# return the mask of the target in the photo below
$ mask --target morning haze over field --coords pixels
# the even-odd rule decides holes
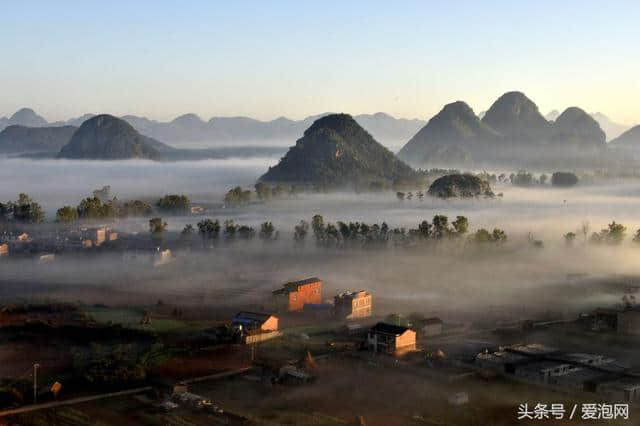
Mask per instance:
[[[419,2],[305,2],[113,1],[108,4],[70,0],[62,3],[23,1],[1,6],[0,189],[0,425],[395,425],[638,424],[640,397],[640,113],[639,4],[635,2]]]

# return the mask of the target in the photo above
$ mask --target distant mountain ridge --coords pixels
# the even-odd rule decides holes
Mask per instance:
[[[483,163],[517,163],[521,165],[529,161],[540,162],[551,160],[555,162],[563,158],[572,161],[582,161],[594,159],[606,149],[606,135],[596,120],[580,108],[570,107],[560,114],[551,113],[555,121],[548,121],[540,112],[536,104],[522,92],[512,91],[501,95],[483,115],[481,120],[466,103],[459,101],[447,105],[422,128],[398,153],[399,158],[415,166],[454,166],[465,165],[472,161]]]
[[[628,130],[615,139],[610,142],[609,145],[614,148],[619,148],[632,149],[640,151],[640,124]]]
[[[615,139],[619,136],[626,131],[630,129],[630,126],[614,122],[609,117],[604,114],[600,112],[594,112],[589,115],[600,125],[600,127],[605,133],[607,141],[611,141]],[[555,121],[558,117],[560,115],[559,111],[554,109],[544,116],[549,121]]]
[[[0,152],[6,153],[45,152],[59,151],[64,145],[68,143],[77,127],[73,126],[47,127],[28,127],[20,125],[10,125],[0,132]]]
[[[631,128],[631,126],[626,125],[614,122],[609,117],[604,114],[599,112],[595,112],[590,114],[599,124],[601,128],[605,133],[608,141],[611,141],[615,139]]]
[[[444,106],[442,110],[431,119],[398,153],[400,159],[415,164],[444,161],[449,162],[453,159],[463,159],[468,156],[468,152],[475,150],[478,144],[483,145],[492,140],[500,140],[500,135],[481,121],[467,104],[461,101],[457,101]]]
[[[207,121],[192,113],[182,115],[168,122],[162,122],[139,116],[127,115],[120,117],[129,123],[140,133],[163,142],[177,145],[188,142],[205,142],[222,145],[250,144],[275,141],[284,144],[301,137],[303,133],[316,119],[331,114],[329,112],[307,117],[302,120],[293,120],[283,117],[268,121],[262,121],[247,117],[214,117]],[[360,114],[353,118],[378,140],[389,146],[399,146],[415,134],[426,122],[422,120],[395,118],[385,113]],[[71,125],[78,127],[85,121],[95,116],[95,114],[88,114],[67,120],[50,123],[30,109],[26,108],[19,111],[9,119],[5,117],[0,118],[0,131],[6,127],[15,124],[32,127],[57,126]]]

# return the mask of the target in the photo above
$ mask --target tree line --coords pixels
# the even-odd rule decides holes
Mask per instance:
[[[121,202],[117,197],[111,195],[111,190],[109,186],[104,186],[103,188],[94,190],[91,197],[84,198],[77,206],[64,206],[56,211],[56,222],[69,224],[79,220],[105,220],[107,221],[131,217],[148,217],[153,214],[154,209],[148,202],[138,199]],[[184,195],[168,194],[157,200],[154,207],[160,212],[175,215],[189,213],[190,203],[189,198]]]
[[[564,234],[564,239],[568,246],[573,246],[578,238],[578,233],[582,235],[583,244],[604,245],[614,246],[619,245],[626,239],[627,233],[627,227],[622,224],[613,221],[607,225],[607,227],[595,232],[590,232],[590,223],[585,221],[580,226],[579,230],[575,232],[571,231]],[[640,245],[640,229],[638,229],[632,237],[632,242],[637,245]]]
[[[45,213],[40,204],[33,200],[26,194],[20,193],[16,201],[0,202],[0,223],[5,223],[13,222],[21,224],[32,224],[44,222],[45,217]]]
[[[481,228],[469,234],[469,220],[464,216],[457,216],[452,222],[446,215],[435,215],[431,222],[424,220],[419,223],[416,228],[406,228],[402,227],[390,228],[386,222],[370,224],[363,222],[325,222],[322,215],[314,215],[309,222],[303,219],[293,227],[293,240],[298,245],[304,245],[306,241],[312,239],[318,247],[385,247],[390,244],[399,246],[447,240],[467,241],[471,243],[500,245],[507,240],[507,235],[503,230],[496,228],[491,231]],[[205,246],[218,241],[251,240],[257,237],[264,241],[273,241],[279,239],[279,233],[271,221],[263,222],[258,229],[248,225],[241,225],[230,219],[221,222],[216,219],[205,218],[195,225],[187,224],[180,233],[181,240],[190,240],[197,234]],[[157,238],[166,231],[166,223],[160,217],[149,220],[149,228],[151,235]]]

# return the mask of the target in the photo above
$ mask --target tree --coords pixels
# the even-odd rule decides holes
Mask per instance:
[[[472,236],[472,240],[477,243],[487,243],[492,241],[491,234],[486,229],[482,228],[476,231]]]
[[[325,243],[330,243],[334,244],[338,242],[339,238],[339,232],[337,228],[331,223],[328,223],[325,228],[326,239],[325,237],[324,239]]]
[[[220,224],[218,220],[212,220],[207,218],[197,223],[198,231],[203,239],[214,239],[218,238],[221,228]]]
[[[384,222],[381,224],[380,231],[380,235],[386,239],[389,232],[389,227],[386,222]]]
[[[545,185],[548,179],[548,176],[544,173],[540,175],[539,180],[539,181],[541,185]]]
[[[229,219],[224,221],[224,232],[225,236],[227,239],[231,239],[235,238],[236,233],[239,227],[235,224],[234,220]]]
[[[404,201],[405,197],[405,193],[403,192],[396,192],[396,196],[399,201]]]
[[[104,186],[100,189],[97,189],[92,192],[93,197],[100,199],[102,202],[106,202],[110,200],[111,200],[111,187],[107,185],[108,186]]]
[[[501,243],[505,242],[507,240],[507,236],[505,232],[503,230],[496,228],[492,231],[492,239],[494,242]]]
[[[512,175],[511,182],[514,186],[521,186],[525,187],[527,186],[531,186],[534,180],[533,175],[527,171],[521,170],[514,175]]]
[[[114,217],[116,213],[112,200],[104,204],[98,197],[90,197],[82,200],[77,208],[78,217],[82,219],[109,219]]]
[[[447,216],[443,215],[436,215],[433,219],[433,238],[437,239],[441,239],[449,235],[450,231],[448,225],[448,220]]]
[[[297,224],[294,228],[294,240],[299,243],[303,243],[308,232],[309,226],[308,222],[301,220],[298,225]]]
[[[558,187],[570,187],[576,185],[578,182],[578,177],[574,173],[568,172],[554,172],[552,175],[551,182],[553,186]]]
[[[40,204],[32,200],[27,194],[21,193],[18,198],[18,200],[14,203],[12,208],[13,218],[16,222],[25,223],[40,223],[44,221],[45,214]]]
[[[246,240],[252,239],[255,235],[255,233],[256,233],[254,228],[246,225],[242,225],[237,228],[237,232],[239,237]]]
[[[0,223],[9,221],[11,214],[12,216],[13,207],[11,203],[4,203],[0,202]]]
[[[118,211],[118,215],[121,217],[141,217],[150,216],[152,213],[152,207],[147,203],[141,200],[132,200],[124,203]]]
[[[261,200],[266,200],[270,198],[271,194],[271,190],[269,186],[262,182],[259,182],[254,185],[257,198]]]
[[[607,243],[614,245],[618,245],[624,240],[626,233],[626,227],[613,221],[612,223],[608,225]]]
[[[76,208],[69,206],[65,206],[57,210],[56,215],[56,221],[60,223],[66,223],[66,224],[74,222],[78,219],[78,212]]]
[[[166,231],[168,226],[166,222],[165,223],[161,217],[155,217],[149,220],[149,229],[153,237],[161,237],[164,232]]]
[[[168,194],[163,197],[156,202],[158,209],[166,213],[173,214],[184,214],[188,212],[190,204],[190,201],[188,197],[184,195],[172,194]]]
[[[635,244],[639,244],[640,246],[640,229],[638,229],[634,235],[634,236],[632,240]]]
[[[506,241],[507,237],[504,231],[497,228],[494,229],[491,233],[485,229],[481,228],[471,235],[471,241],[481,244],[492,243],[496,244],[500,244]]]
[[[463,216],[457,216],[455,221],[451,222],[455,233],[459,236],[461,236],[467,233],[469,227],[469,223],[467,218]]]
[[[272,223],[273,222],[264,222],[261,224],[259,236],[263,240],[272,240],[275,232],[275,228]]]
[[[613,221],[613,222],[609,224],[607,228],[603,229],[598,233],[593,233],[590,239],[591,242],[595,244],[600,244],[602,243],[610,245],[619,245],[624,240],[626,233],[626,227]]]
[[[181,236],[186,237],[184,238],[189,238],[193,235],[194,231],[194,229],[193,225],[187,223],[181,232]]]
[[[249,202],[251,198],[251,191],[243,190],[239,185],[227,192],[224,198],[224,202],[231,205],[241,205],[245,204]]]
[[[432,226],[428,221],[424,220],[418,225],[418,231],[420,236],[425,239],[428,239],[432,237]]]
[[[573,245],[576,238],[576,234],[573,232],[569,232],[563,235],[566,243],[568,246],[572,246]]]
[[[312,217],[311,227],[313,231],[315,237],[317,241],[321,241],[324,239],[325,235],[325,227],[323,219],[324,218],[320,215],[317,214]]]

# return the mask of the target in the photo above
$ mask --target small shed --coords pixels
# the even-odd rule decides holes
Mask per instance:
[[[265,332],[278,330],[278,317],[267,313],[261,313],[242,311],[237,314],[232,320],[232,325],[243,334],[254,332]]]
[[[378,352],[395,353],[400,349],[404,350],[402,351],[415,349],[416,345],[416,332],[407,327],[380,322],[370,329],[367,338],[368,345],[373,351]]]

